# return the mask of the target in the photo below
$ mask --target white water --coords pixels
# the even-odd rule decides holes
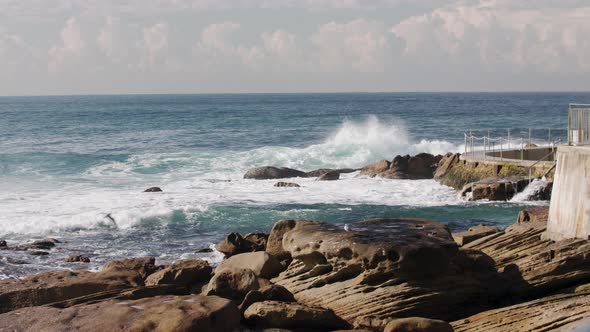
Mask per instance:
[[[524,190],[512,197],[511,202],[531,202],[531,197],[542,190],[547,184],[547,180],[545,178],[541,179],[534,179],[530,184],[526,186]],[[539,202],[539,204],[544,204],[547,202]]]

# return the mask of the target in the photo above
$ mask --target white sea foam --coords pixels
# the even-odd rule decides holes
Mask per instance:
[[[246,170],[252,167],[267,165],[292,167],[305,170],[328,167],[359,167],[380,159],[391,159],[398,154],[415,154],[420,152],[441,153],[459,150],[457,146],[445,141],[413,141],[402,125],[382,123],[375,117],[369,117],[366,121],[358,122],[346,121],[323,142],[303,148],[285,147],[263,147],[247,151],[232,151],[133,155],[126,161],[114,161],[91,167],[75,178],[50,178],[40,182],[25,183],[22,178],[11,179],[7,186],[14,189],[0,192],[0,234],[29,234],[44,233],[62,229],[105,227],[128,229],[141,222],[165,223],[171,220],[175,211],[181,211],[189,219],[215,205],[240,204],[256,205],[273,204],[341,204],[346,205],[369,204],[401,206],[432,206],[464,204],[450,188],[441,185],[432,180],[393,180],[359,177],[357,173],[343,174],[341,181],[319,182],[314,179],[289,179],[300,184],[302,188],[274,188],[275,180],[246,180],[242,178]],[[165,193],[144,193],[140,191],[151,186],[161,186]]]

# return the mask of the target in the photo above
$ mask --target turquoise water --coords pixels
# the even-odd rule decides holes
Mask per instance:
[[[461,201],[452,190],[429,180],[414,181],[370,179],[351,174],[336,182],[322,183],[307,179],[295,179],[303,188],[273,188],[274,181],[243,180],[242,176],[248,168],[265,165],[285,166],[308,170],[326,167],[359,167],[380,159],[390,159],[399,154],[460,152],[463,148],[463,133],[468,130],[500,136],[510,127],[513,137],[528,136],[528,127],[533,128],[533,140],[544,141],[549,127],[554,137],[565,136],[568,102],[589,102],[590,94],[572,93],[497,93],[441,94],[418,93],[414,94],[294,94],[25,97],[0,97],[0,209],[0,237],[12,243],[50,236],[68,241],[47,258],[6,252],[0,254],[24,260],[31,264],[17,265],[0,260],[0,276],[18,276],[57,266],[67,268],[62,259],[72,253],[90,255],[95,268],[108,259],[149,254],[165,260],[196,256],[218,261],[218,254],[198,254],[194,252],[219,240],[229,231],[268,231],[274,221],[286,218],[308,218],[341,223],[375,217],[415,217],[432,219],[447,223],[453,229],[463,229],[480,222],[504,226],[514,222],[518,211],[530,203],[474,203]],[[148,194],[141,191],[150,186],[161,186],[165,193]]]

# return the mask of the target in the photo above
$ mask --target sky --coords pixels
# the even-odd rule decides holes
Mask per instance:
[[[0,0],[0,95],[48,95],[154,93],[339,92],[440,91],[588,91],[590,87],[590,1],[583,0],[236,0]]]

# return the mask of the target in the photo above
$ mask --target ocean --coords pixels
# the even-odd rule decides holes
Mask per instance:
[[[209,248],[231,231],[246,232],[269,231],[273,222],[282,219],[307,218],[342,224],[374,217],[412,217],[433,219],[448,224],[452,231],[483,223],[504,227],[514,222],[519,210],[532,205],[547,205],[547,202],[466,202],[458,198],[455,191],[432,180],[393,180],[360,177],[357,173],[345,174],[340,181],[318,182],[313,179],[294,179],[302,188],[275,188],[273,180],[244,180],[243,175],[249,168],[267,165],[292,167],[306,171],[331,167],[354,168],[401,154],[462,152],[464,148],[464,132],[471,130],[478,134],[503,135],[510,129],[513,138],[528,137],[530,127],[533,142],[545,143],[549,127],[553,138],[565,138],[568,102],[590,102],[589,93],[344,93],[336,94],[127,95],[103,96],[0,97],[0,238],[12,245],[48,237],[63,241],[47,256],[32,256],[24,252],[0,251],[0,278],[19,277],[50,269],[80,267],[63,261],[68,255],[81,254],[91,257],[90,268],[97,269],[108,260],[153,254],[162,263],[184,258],[204,258],[216,264],[222,257],[219,252],[199,253],[200,249]],[[141,192],[152,185],[162,187],[163,193]]]

